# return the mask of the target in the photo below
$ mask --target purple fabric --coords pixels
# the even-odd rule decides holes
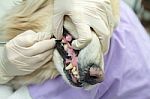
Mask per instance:
[[[33,99],[79,99],[77,98],[84,99],[150,99],[150,60],[149,62],[150,56],[150,39],[148,35],[146,33],[144,29],[135,15],[127,5],[121,1],[121,20],[118,27],[117,28],[114,32],[111,40],[110,49],[108,53],[105,57],[105,78],[104,82],[98,85],[90,91],[86,91],[80,88],[73,88],[68,85],[63,81],[61,77],[59,77],[54,80],[49,80],[44,83],[40,85],[33,85],[29,86],[29,91]]]

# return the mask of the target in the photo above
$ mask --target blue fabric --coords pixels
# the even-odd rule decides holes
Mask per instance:
[[[119,24],[116,30],[115,30],[111,39],[110,49],[108,53],[105,57],[105,78],[104,82],[96,86],[96,87],[89,91],[85,91],[84,89],[78,88],[74,88],[65,83],[61,77],[59,77],[54,80],[49,80],[44,83],[40,85],[33,85],[29,86],[29,91],[33,99],[79,99],[77,98],[84,99],[150,99],[150,60],[149,62],[150,56],[150,39],[148,35],[140,23],[136,16],[128,6],[122,1],[121,2],[121,12],[120,10],[121,15],[121,19]]]

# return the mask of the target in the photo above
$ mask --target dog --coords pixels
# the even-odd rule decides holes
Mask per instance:
[[[90,86],[94,85],[103,81],[104,77],[104,73],[103,75],[104,70],[103,55],[99,54],[102,50],[100,42],[98,38],[95,34],[91,29],[92,33],[92,41],[86,47],[79,51],[78,56],[78,71],[79,77],[77,82],[75,82],[69,73],[64,68],[65,66],[63,58],[60,53],[63,51],[56,48],[58,47],[55,48],[53,56],[52,64],[49,65],[44,67],[41,67],[30,74],[22,76],[17,76],[7,83],[15,88],[18,88],[19,86],[33,84],[41,83],[48,79],[54,79],[56,76],[61,75],[66,82],[70,85],[77,87],[82,87],[86,88]],[[14,37],[27,30],[32,30],[36,32],[47,32],[52,34],[52,27],[53,7],[53,0],[23,0],[18,4],[4,16],[3,20],[0,25],[0,30],[3,34],[3,39],[8,40],[13,39]],[[68,33],[73,34],[77,33],[77,32],[74,25],[69,17],[65,16],[64,21],[64,27]],[[73,38],[78,35],[72,35]],[[93,74],[91,73],[96,72]]]

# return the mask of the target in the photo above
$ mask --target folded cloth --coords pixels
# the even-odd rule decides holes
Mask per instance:
[[[17,90],[15,91],[13,91],[13,88],[9,86],[4,85],[0,85],[0,99],[32,99],[32,98],[29,93],[27,87],[23,86]]]
[[[17,90],[15,92],[14,91],[12,95],[7,98],[4,99],[32,99],[32,97],[30,95],[26,86],[23,86]],[[0,99],[1,99],[1,98],[0,97]]]
[[[105,79],[102,83],[97,85],[96,87],[91,90],[87,91],[81,88],[74,88],[65,83],[61,77],[59,77],[53,80],[49,80],[42,84],[36,85],[31,85],[28,87],[31,95],[33,99],[78,99],[76,98],[85,99],[150,99],[150,63],[149,58],[150,60],[150,52],[149,54],[150,48],[150,39],[148,35],[143,27],[140,23],[136,16],[130,8],[122,1],[121,2],[121,9],[120,13],[121,19],[119,24],[116,30],[115,30],[111,39],[110,48],[108,53],[105,57]]]
[[[8,99],[8,97],[10,97],[13,93],[13,89],[11,87],[4,85],[0,85],[0,99]]]

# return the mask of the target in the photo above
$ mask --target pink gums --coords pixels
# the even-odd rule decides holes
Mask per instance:
[[[70,55],[71,59],[72,60],[66,59],[66,63],[72,63],[73,66],[77,66],[78,59],[77,56],[74,51],[72,46],[71,46],[69,42],[71,42],[72,38],[71,35],[67,35],[66,37],[63,37],[62,42],[65,44],[67,44],[67,50],[66,50],[68,54],[69,57]]]
[[[70,63],[75,67],[76,67],[77,72],[78,70],[78,58],[74,50],[73,49],[73,48],[70,44],[70,43],[72,40],[72,39],[71,35],[67,35],[66,37],[63,37],[62,42],[63,43],[67,45],[67,49],[64,50],[69,54],[67,55],[71,57],[71,59],[66,59],[66,64],[70,64]],[[69,69],[71,76],[71,77],[73,81],[73,82],[77,83],[77,78],[73,76],[73,75]]]

